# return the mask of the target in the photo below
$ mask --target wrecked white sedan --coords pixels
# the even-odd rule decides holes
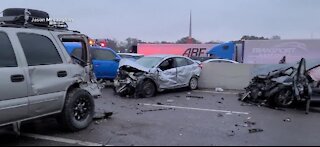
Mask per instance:
[[[125,59],[121,60],[117,77],[114,81],[114,84],[116,93],[122,96],[147,97],[146,98],[154,96],[156,92],[160,92],[169,89],[173,89],[185,87],[189,87],[192,91],[193,90],[198,88],[198,81],[201,71],[201,66],[189,58],[181,56],[169,55],[155,55],[151,56],[148,56],[141,58],[135,62],[130,60]]]

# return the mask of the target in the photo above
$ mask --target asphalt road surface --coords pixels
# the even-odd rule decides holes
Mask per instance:
[[[103,97],[96,100],[97,112],[112,112],[114,113],[109,119],[97,120],[87,129],[76,133],[69,133],[62,130],[53,118],[45,118],[29,122],[23,123],[21,136],[17,136],[10,131],[11,128],[2,128],[0,132],[0,145],[46,146],[63,145],[69,146],[76,145],[160,145],[252,145],[320,145],[320,138],[318,134],[320,131],[320,112],[314,107],[311,114],[306,115],[303,110],[290,109],[282,110],[278,110],[262,107],[248,105],[238,101],[237,95],[230,93],[217,93],[209,91],[187,91],[184,89],[171,91],[162,93],[153,98],[143,99],[123,98],[116,96],[110,88],[103,89]]]

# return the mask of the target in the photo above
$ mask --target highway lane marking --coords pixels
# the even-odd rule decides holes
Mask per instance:
[[[205,93],[218,94],[225,94],[236,95],[242,92],[218,92],[214,91],[202,90],[193,90],[193,92],[200,92]]]
[[[23,133],[20,135],[25,137],[37,139],[50,141],[64,143],[72,145],[90,146],[112,146],[110,145],[104,145],[102,144],[89,142],[77,140],[63,138],[48,136],[35,134]]]
[[[162,105],[150,104],[144,103],[141,105],[148,106],[158,107],[169,108],[180,109],[191,110],[202,111],[215,112],[222,113],[231,114],[235,114],[248,115],[251,113],[246,112],[230,111],[226,110],[222,110],[208,109],[197,108],[187,107],[176,106]]]

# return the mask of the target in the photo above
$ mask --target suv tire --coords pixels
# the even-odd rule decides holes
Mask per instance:
[[[94,102],[94,100],[90,93],[84,90],[77,88],[68,93],[66,98],[65,103],[63,110],[58,119],[59,122],[66,130],[74,132],[79,131],[88,127],[92,121],[93,119],[95,107]]]

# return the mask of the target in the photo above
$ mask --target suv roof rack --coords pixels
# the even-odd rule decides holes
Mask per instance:
[[[55,21],[48,18],[50,16],[45,12],[44,12],[36,10],[19,8],[10,8],[12,9],[7,9],[3,11],[3,15],[0,19],[0,26],[3,27],[7,27],[26,28],[47,29],[54,30],[58,29],[61,30],[68,30],[68,26],[66,22],[59,21]],[[32,15],[33,12],[38,15],[41,14],[47,17],[39,17],[35,15]],[[34,20],[38,20],[40,22],[33,22]],[[5,15],[6,10],[9,13]],[[15,15],[15,14],[19,14],[20,15]]]

